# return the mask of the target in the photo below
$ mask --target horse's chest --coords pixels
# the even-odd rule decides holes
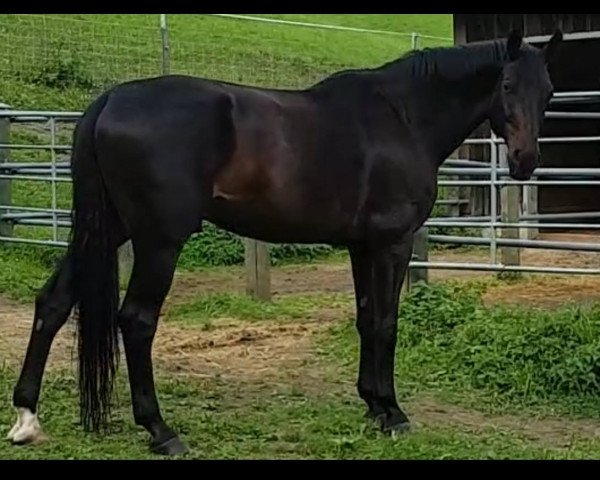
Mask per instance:
[[[367,216],[369,220],[369,230],[373,233],[390,234],[394,236],[402,236],[407,233],[418,229],[428,218],[435,202],[436,194],[435,180],[432,184],[421,176],[410,180],[406,177],[393,183],[393,187],[378,190],[373,192],[367,210]]]

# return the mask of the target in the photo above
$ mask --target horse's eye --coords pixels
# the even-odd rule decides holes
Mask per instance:
[[[512,90],[512,85],[508,83],[504,83],[503,85],[503,89],[505,93],[510,93]]]

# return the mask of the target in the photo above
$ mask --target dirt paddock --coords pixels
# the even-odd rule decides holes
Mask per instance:
[[[170,365],[175,357],[179,359],[176,368],[182,373],[201,376],[217,370],[225,374],[263,375],[276,366],[281,367],[281,361],[271,363],[270,358],[287,359],[293,364],[298,364],[310,351],[310,339],[316,330],[327,324],[352,316],[353,308],[351,302],[341,309],[319,312],[319,318],[302,319],[291,325],[263,322],[259,325],[241,324],[237,322],[220,322],[216,328],[209,330],[179,327],[161,321],[155,343],[155,354],[158,364]],[[559,276],[529,275],[524,282],[504,284],[491,288],[485,296],[486,303],[524,304],[548,308],[571,302],[582,304],[600,300],[600,276]],[[353,288],[350,267],[347,263],[322,263],[274,268],[272,272],[272,289],[274,296],[302,294],[337,293],[352,294]],[[177,274],[163,311],[168,313],[170,306],[187,302],[207,293],[223,292],[242,293],[244,289],[243,269],[238,266],[199,273],[182,272]],[[26,348],[33,317],[33,305],[22,305],[0,297],[0,363],[19,363]],[[539,250],[522,250],[522,263],[529,265],[549,265],[567,267],[600,267],[600,255],[595,253],[581,253]],[[70,322],[59,334],[52,350],[50,366],[70,361],[74,344],[74,326]],[[470,253],[448,251],[431,255],[432,261],[455,262],[459,261],[486,262],[486,252]],[[486,272],[435,270],[430,272],[430,280],[435,281],[450,279],[474,279],[494,275]],[[551,236],[563,240],[587,242],[597,240],[597,236],[569,234]]]

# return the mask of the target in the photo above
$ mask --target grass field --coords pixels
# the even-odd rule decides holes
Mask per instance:
[[[411,48],[410,32],[451,38],[451,15],[320,15],[290,15],[290,19],[407,33],[402,36],[337,31],[268,24],[204,15],[170,15],[171,71],[175,73],[187,73],[230,81],[276,87],[304,87],[339,69],[374,66],[396,58]],[[162,62],[158,15],[94,15],[92,20],[86,15],[0,15],[0,41],[11,46],[0,53],[0,100],[19,108],[82,109],[92,93],[108,84],[129,79],[160,74]],[[451,44],[451,40],[444,41],[422,39],[421,46]],[[59,95],[48,93],[60,91]]]
[[[402,458],[429,459],[553,459],[596,458],[600,454],[599,377],[597,366],[600,355],[600,310],[597,297],[588,306],[563,305],[551,310],[537,308],[525,301],[514,307],[494,299],[510,297],[510,292],[536,290],[535,282],[509,284],[489,279],[476,279],[417,288],[405,299],[399,322],[396,380],[399,399],[413,421],[413,432],[395,439],[385,437],[363,418],[364,409],[354,390],[358,349],[348,265],[335,262],[277,268],[274,273],[275,303],[266,307],[239,294],[241,271],[233,267],[178,275],[161,322],[154,348],[159,394],[165,416],[191,448],[188,458],[335,458],[379,459]],[[105,437],[83,434],[77,423],[77,397],[74,365],[71,359],[73,326],[60,334],[53,350],[41,400],[40,418],[49,438],[39,446],[13,447],[6,442],[0,444],[0,458],[155,458],[147,452],[147,434],[133,424],[123,361],[119,379],[117,406],[111,432]],[[0,307],[1,355],[0,396],[9,400],[31,321],[29,306]],[[556,280],[562,290],[591,288],[586,280]],[[5,432],[15,419],[10,408],[0,409],[0,424]]]

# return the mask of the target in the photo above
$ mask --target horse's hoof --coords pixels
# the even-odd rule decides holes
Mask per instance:
[[[188,447],[176,436],[172,438],[159,445],[151,445],[151,451],[157,454],[171,456],[178,455],[182,455],[189,452]]]
[[[18,416],[16,423],[9,432],[6,439],[16,445],[35,444],[39,443],[45,439],[37,415],[32,413],[29,409],[21,408],[17,408]]]
[[[374,421],[376,417],[376,416],[371,410],[367,409],[362,417],[365,418],[365,419]]]
[[[396,438],[402,435],[409,433],[411,429],[411,425],[409,421],[398,423],[394,425],[383,427],[383,433],[389,435],[393,438]]]
[[[380,413],[376,413],[371,410],[367,409],[365,413],[364,414],[364,418],[370,420],[375,423],[379,424],[383,422],[385,418],[385,413],[381,412]]]
[[[12,441],[15,435],[21,427],[21,422],[20,417],[19,417],[14,425],[8,433],[6,437],[6,440]]]

